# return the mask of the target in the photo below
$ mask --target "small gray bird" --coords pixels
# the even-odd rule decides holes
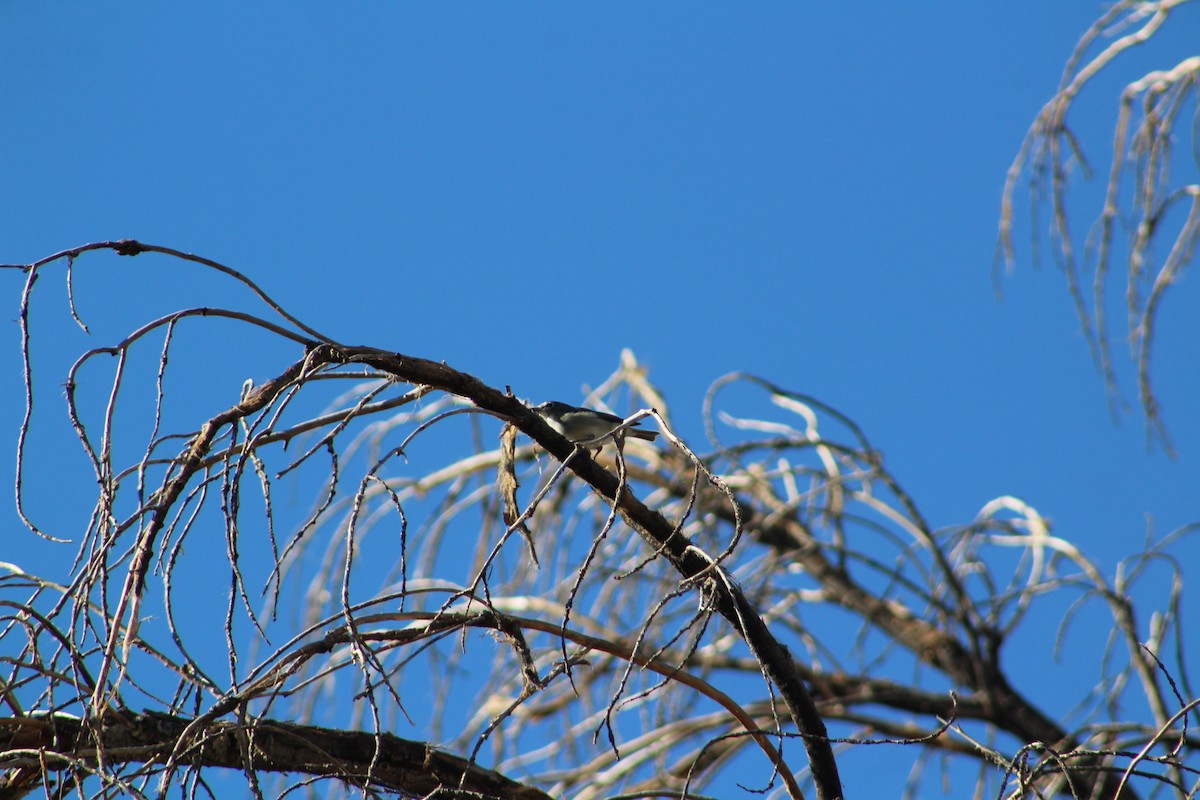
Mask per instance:
[[[555,401],[548,401],[532,408],[549,426],[572,442],[587,441],[604,437],[625,421],[620,417],[603,412]],[[634,425],[626,428],[622,432],[632,437],[653,441],[659,433],[638,428]]]

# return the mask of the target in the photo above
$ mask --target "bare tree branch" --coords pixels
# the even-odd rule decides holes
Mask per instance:
[[[0,719],[0,746],[10,773],[0,779],[0,798],[15,798],[36,792],[44,769],[65,768],[84,772],[98,768],[97,752],[110,765],[167,759],[210,766],[283,773],[304,773],[351,785],[376,785],[413,796],[460,798],[492,797],[513,800],[549,800],[549,795],[453,755],[431,748],[427,743],[405,740],[390,734],[337,730],[270,720],[252,721],[245,725],[214,720],[197,728],[194,720],[163,713],[134,713],[109,709],[100,717],[87,720],[61,715]]]

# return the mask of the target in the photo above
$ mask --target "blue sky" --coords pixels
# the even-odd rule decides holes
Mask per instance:
[[[1157,536],[1196,520],[1195,491],[1200,462],[1195,280],[1188,274],[1164,307],[1155,375],[1179,458],[1149,448],[1136,410],[1114,421],[1057,268],[1032,266],[1028,227],[1018,228],[1019,262],[997,298],[992,274],[1001,184],[1031,120],[1053,91],[1074,44],[1101,9],[1094,3],[645,4],[207,4],[202,7],[10,2],[0,6],[0,86],[6,111],[0,129],[0,263],[22,263],[89,241],[129,237],[199,253],[244,271],[298,316],[339,339],[441,360],[527,398],[575,400],[615,369],[621,348],[632,348],[665,392],[681,433],[700,441],[700,403],[709,382],[741,369],[830,403],[859,422],[935,526],[965,523],[992,497],[1014,493],[1035,506],[1108,570],[1140,547],[1150,523]],[[159,309],[229,301],[186,270],[90,256],[79,261],[76,292],[96,334],[87,341],[72,331],[47,348],[73,354],[111,342]],[[1101,175],[1105,174],[1118,89],[1146,69],[1172,65],[1194,45],[1200,14],[1185,6],[1161,36],[1097,84],[1073,118]],[[0,407],[14,444],[21,406],[17,323],[11,321],[0,358],[7,382]],[[14,321],[22,281],[11,273],[0,276]],[[20,542],[19,521],[9,511],[7,540]],[[1119,357],[1124,316],[1113,307]]]

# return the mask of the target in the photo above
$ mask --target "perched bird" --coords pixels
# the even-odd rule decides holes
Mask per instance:
[[[624,422],[621,417],[587,408],[577,407],[557,401],[548,401],[532,408],[549,426],[572,442],[588,441],[605,437]],[[624,429],[623,433],[636,438],[653,441],[659,433],[638,428],[634,425]]]

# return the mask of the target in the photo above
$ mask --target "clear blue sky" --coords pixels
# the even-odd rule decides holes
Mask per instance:
[[[1150,517],[1156,535],[1195,521],[1200,452],[1197,287],[1189,274],[1163,311],[1155,375],[1180,458],[1150,451],[1136,411],[1115,424],[1057,269],[1032,269],[1027,227],[1018,229],[1020,262],[997,300],[992,279],[1000,193],[1005,171],[1079,36],[1101,10],[1098,3],[973,2],[805,4],[287,3],[176,5],[9,2],[0,5],[0,176],[0,263],[26,262],[89,241],[129,237],[199,253],[243,270],[300,317],[337,338],[440,360],[529,398],[574,400],[614,370],[621,347],[632,348],[665,392],[682,434],[700,439],[700,403],[707,384],[729,371],[747,370],[836,406],[862,426],[935,526],[965,523],[994,496],[1014,493],[1035,506],[1108,570],[1142,545]],[[60,345],[71,352],[110,343],[160,308],[199,304],[181,269],[151,279],[122,264],[122,283],[88,269],[114,260],[87,256],[78,263],[81,302],[96,323],[96,336]],[[1196,43],[1200,12],[1186,6],[1163,36],[1098,85],[1074,118],[1105,175],[1117,89],[1145,69],[1172,65]],[[22,407],[17,324],[9,321],[0,363],[6,377],[0,412],[13,448]],[[0,276],[12,321],[22,281],[13,273]],[[5,540],[19,548],[19,521],[8,511]],[[62,312],[61,285],[46,286],[47,307]],[[1115,310],[1118,354],[1124,317]]]

